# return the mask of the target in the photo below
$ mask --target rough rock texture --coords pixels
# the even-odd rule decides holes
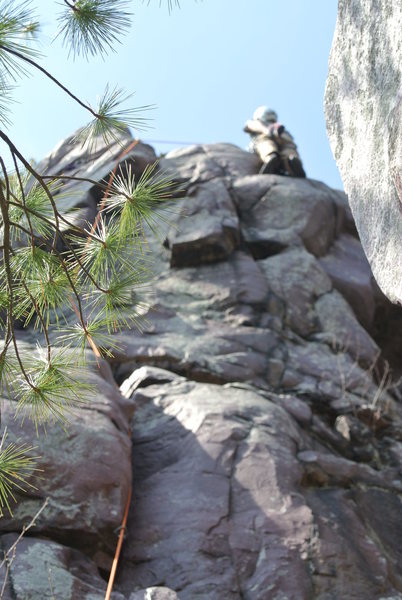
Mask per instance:
[[[94,362],[91,369],[88,365],[85,382],[94,384],[94,395],[86,393],[88,397],[70,416],[65,432],[59,425],[48,426],[46,432],[40,429],[37,436],[34,423],[26,418],[22,425],[15,417],[15,402],[7,399],[2,400],[2,424],[7,427],[10,442],[18,441],[35,447],[35,454],[41,457],[37,464],[38,472],[30,480],[29,493],[20,496],[11,516],[5,515],[1,521],[1,532],[15,531],[32,519],[44,502],[45,498],[49,498],[48,506],[36,521],[35,534],[49,536],[61,543],[68,544],[86,552],[101,566],[108,568],[116,543],[116,529],[120,526],[131,479],[129,424],[134,410],[134,403],[121,395],[112,377],[107,363],[102,365],[102,372]],[[34,346],[27,341],[25,345],[34,353]]]
[[[102,597],[131,476],[129,463],[132,457],[133,498],[113,600],[269,600],[402,599],[401,556],[402,390],[388,385],[382,351],[393,364],[400,360],[401,316],[379,292],[359,242],[345,195],[315,181],[258,174],[258,159],[228,143],[187,148],[167,155],[160,163],[180,184],[176,199],[169,204],[168,223],[161,226],[160,241],[149,235],[148,245],[155,258],[156,275],[145,330],[118,333],[120,350],[103,370],[89,369],[87,375],[100,383],[99,393],[79,409],[66,433],[55,428],[38,441],[46,470],[44,481],[16,509],[16,521],[4,519],[0,542],[5,549],[15,540],[15,534],[40,506],[40,499],[49,494],[50,505],[24,540],[10,569],[7,591],[14,598],[50,598],[48,568],[50,563],[58,598],[96,600]],[[27,440],[33,439],[34,432],[27,421],[20,434]],[[132,448],[127,431],[134,405],[137,409],[131,422]],[[13,402],[4,403],[4,419]],[[34,343],[31,335],[24,333],[27,345]],[[17,426],[10,424],[10,435],[16,436]],[[117,391],[110,373],[121,386]]]
[[[402,243],[402,7],[401,3],[387,0],[339,0],[337,24],[331,53],[325,100],[325,110],[330,141],[349,199],[363,246],[380,287],[393,302],[402,302],[402,264],[401,259]]]
[[[144,587],[160,581],[174,589],[183,600],[198,598],[217,600],[248,598],[379,598],[396,592],[389,580],[389,566],[398,579],[397,562],[391,566],[383,549],[386,515],[383,534],[377,527],[378,539],[369,529],[376,509],[366,512],[374,496],[395,503],[389,515],[394,525],[401,508],[399,494],[402,490],[397,468],[385,468],[381,471],[330,452],[321,435],[311,437],[315,419],[304,402],[237,384],[218,385],[197,383],[177,376],[168,383],[152,384],[149,376],[141,382],[151,384],[136,393],[138,410],[133,431],[134,496],[128,534],[119,581],[119,590],[127,593],[133,583]],[[362,521],[362,504],[367,505]]]
[[[46,600],[75,598],[85,600],[103,600],[106,592],[106,583],[100,576],[95,564],[79,551],[56,543],[50,540],[25,537],[16,545],[16,555],[11,563],[5,586],[4,600]],[[2,550],[7,550],[16,542],[17,534],[9,534],[1,537],[1,544]],[[124,596],[115,591],[112,595],[112,600],[124,600]],[[1,582],[3,586],[4,571],[3,569]]]
[[[165,587],[152,587],[132,593],[129,597],[129,600],[178,600],[178,595],[174,591],[169,589]]]

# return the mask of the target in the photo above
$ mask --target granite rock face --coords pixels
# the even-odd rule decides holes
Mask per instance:
[[[331,53],[325,99],[325,108],[329,138],[349,199],[363,246],[377,281],[384,293],[394,302],[402,303],[402,264],[401,257],[402,243],[402,7],[400,2],[390,2],[386,0],[339,0],[337,24]]]
[[[258,174],[259,163],[254,156],[226,143],[178,150],[163,158],[159,167],[176,178],[180,185],[158,239],[147,236],[157,271],[144,332],[128,330],[116,334],[120,349],[101,369],[89,366],[87,376],[98,383],[98,393],[79,408],[66,432],[54,428],[38,440],[45,475],[35,491],[21,498],[13,519],[2,520],[1,548],[8,548],[47,495],[50,503],[19,548],[8,574],[7,591],[11,598],[51,598],[49,579],[61,598],[94,600],[102,598],[130,484],[133,492],[127,529],[112,599],[117,600],[232,600],[373,599],[402,598],[401,547],[402,394],[398,384],[390,387],[383,353],[396,366],[400,361],[401,315],[378,290],[359,242],[345,195],[316,181]],[[27,421],[21,431],[10,419],[10,435],[35,441],[35,432]],[[12,399],[4,401],[3,419],[11,412]],[[33,334],[21,332],[28,346],[35,343]],[[83,208],[92,202],[83,190]]]

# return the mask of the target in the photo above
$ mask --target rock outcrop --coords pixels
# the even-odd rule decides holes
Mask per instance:
[[[385,0],[339,0],[337,24],[331,53],[325,99],[325,108],[329,138],[349,199],[363,246],[377,280],[384,293],[394,302],[402,303],[402,220],[401,216],[402,202],[402,3]]]
[[[396,342],[402,331],[398,314],[389,328],[379,326],[379,318],[392,312],[375,284],[356,233],[345,195],[316,181],[260,174],[257,157],[226,143],[193,147],[170,153],[160,161],[160,167],[181,184],[176,198],[167,207],[168,223],[161,222],[160,240],[148,234],[148,245],[155,259],[156,274],[144,332],[126,331],[117,334],[120,349],[102,370],[88,368],[88,377],[98,381],[99,394],[80,407],[66,432],[55,428],[39,441],[45,475],[30,496],[21,497],[13,519],[3,520],[1,548],[11,547],[17,530],[34,515],[45,495],[51,497],[37,524],[19,544],[9,572],[6,590],[10,598],[103,598],[113,550],[132,476],[133,496],[113,600],[240,600],[402,598],[401,553],[402,392],[389,382],[382,350],[386,347],[389,360],[397,362]],[[21,432],[25,440],[36,438],[26,422]],[[35,342],[31,333],[21,334],[29,345]]]

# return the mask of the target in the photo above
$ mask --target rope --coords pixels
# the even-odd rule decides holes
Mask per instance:
[[[124,537],[128,515],[131,499],[131,486],[130,486],[123,519],[122,524],[120,530],[118,541],[115,554],[113,561],[108,583],[105,600],[110,600],[119,559]]]
[[[124,538],[131,499],[132,490],[130,485],[126,502],[125,510],[121,526],[118,540],[107,587],[105,598],[105,600],[110,600],[121,550]],[[109,178],[108,184],[98,212],[93,225],[91,233],[95,230],[99,220],[101,211],[104,207],[107,198],[110,191],[111,186],[116,175],[119,164],[124,157],[141,141],[137,139],[132,142],[129,145],[118,157],[114,168]]]
[[[125,510],[121,526],[116,549],[112,565],[105,597],[105,600],[110,600],[112,590],[124,537],[130,504],[132,491],[130,485],[128,493],[128,496],[126,501]],[[106,190],[93,223],[90,234],[93,234],[96,230],[99,220],[107,198],[110,192],[111,187],[121,160],[141,141],[137,139],[131,142],[126,149],[121,152],[117,159],[114,167],[110,175]],[[96,344],[90,335],[88,335],[87,339],[92,350],[97,360],[102,356]],[[79,320],[80,318],[79,311],[71,296],[70,300],[73,308]],[[90,240],[88,236],[88,244]],[[99,361],[97,366],[100,366]],[[129,431],[130,436],[131,438],[131,432]]]
[[[200,142],[178,141],[158,140],[153,140],[141,138],[143,139],[141,141],[148,143],[162,144],[177,145],[181,146],[181,145],[185,146],[186,145],[202,145],[204,144]]]

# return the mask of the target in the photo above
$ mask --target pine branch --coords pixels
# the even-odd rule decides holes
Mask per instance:
[[[73,54],[74,58],[81,55],[85,58],[99,54],[104,57],[109,50],[114,50],[113,44],[119,41],[119,36],[125,33],[128,29],[130,24],[129,20],[131,15],[123,9],[130,4],[125,0],[74,0],[70,2],[65,2],[68,8],[58,17],[61,27],[58,35],[63,35],[62,43],[69,48],[69,55]]]

